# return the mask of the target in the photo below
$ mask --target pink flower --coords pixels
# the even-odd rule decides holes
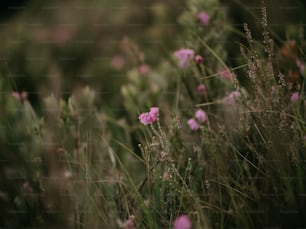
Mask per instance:
[[[291,98],[291,102],[293,102],[293,103],[298,101],[299,99],[299,93],[298,92],[294,92],[293,94],[292,92]]]
[[[187,123],[191,129],[195,131],[199,129],[199,126],[197,122],[194,118],[192,118],[188,120]]]
[[[159,108],[157,107],[152,107],[149,112],[147,112],[140,114],[138,118],[142,124],[146,125],[154,123],[157,119],[159,114]]]
[[[206,93],[206,88],[204,84],[200,84],[199,86],[198,84],[197,90],[199,93],[204,94]]]
[[[238,97],[240,97],[240,93],[238,91],[234,91],[232,92],[227,96],[223,98],[223,103],[226,105],[231,105],[235,103]]]
[[[195,114],[195,116],[200,123],[204,123],[205,122],[207,117],[206,118],[206,114],[202,109],[198,109]]]
[[[117,55],[113,57],[111,61],[111,65],[114,69],[119,70],[123,68],[125,63],[125,59],[120,55]]]
[[[233,75],[228,69],[224,69],[224,71],[223,69],[221,73],[220,71],[220,77],[224,80],[228,81],[232,81],[233,79]]]
[[[150,108],[150,110],[149,114],[152,118],[153,116],[153,119],[157,119],[159,112],[159,108],[157,107],[154,107]]]
[[[20,100],[21,98],[20,94],[19,93],[14,91],[13,93],[12,91],[12,95],[11,93],[12,97],[13,97],[17,100]]]
[[[203,12],[200,12],[198,15],[198,20],[199,20],[201,24],[206,25],[210,24],[209,23],[210,17],[207,13]]]
[[[142,75],[146,75],[150,72],[150,68],[149,65],[145,64],[142,64],[138,69],[139,73]]]
[[[305,65],[302,61],[298,60],[296,60],[296,64],[299,69],[302,75],[304,73],[305,69]]]
[[[192,223],[190,219],[187,215],[182,215],[178,217],[177,217],[174,222],[174,229],[191,229],[192,225]]]
[[[202,63],[203,61],[203,57],[199,55],[196,55],[195,60],[198,65]]]
[[[133,221],[129,219],[129,220],[126,221],[123,226],[124,226],[124,229],[135,229],[135,225]]]
[[[179,50],[174,53],[175,57],[179,60],[178,66],[181,68],[185,68],[189,66],[189,61],[193,59],[195,54],[194,55],[194,51],[191,49],[181,49]]]

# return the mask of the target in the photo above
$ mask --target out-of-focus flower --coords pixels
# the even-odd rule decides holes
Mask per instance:
[[[298,59],[297,61],[296,59],[296,64],[299,69],[301,74],[304,74],[305,70],[305,64],[301,61]]]
[[[63,175],[64,175],[64,178],[69,179],[72,177],[72,173],[69,171],[65,171]]]
[[[145,125],[151,124],[155,122],[157,120],[159,113],[159,108],[157,107],[152,107],[149,112],[147,112],[140,114],[138,118],[141,123]]]
[[[113,57],[111,61],[111,65],[114,69],[119,70],[123,68],[125,63],[125,61],[124,57],[121,56],[121,55],[117,55]]]
[[[196,55],[195,60],[198,65],[202,63],[203,61],[203,57],[200,55]]]
[[[134,222],[130,219],[126,221],[125,221],[123,226],[124,228],[125,229],[135,229],[136,228]]]
[[[205,112],[201,109],[199,109],[195,112],[195,116],[200,123],[204,123],[205,122],[207,117]]]
[[[190,219],[187,215],[182,215],[178,217],[177,217],[174,222],[174,229],[191,229],[192,227],[192,223]]]
[[[297,102],[299,99],[299,93],[298,92],[294,92],[293,94],[292,92],[291,99],[290,97],[291,102]]]
[[[200,12],[198,15],[198,20],[199,20],[201,24],[206,25],[208,25],[210,20],[210,16],[205,12]]]
[[[17,100],[20,100],[21,98],[20,94],[19,93],[14,91],[13,93],[12,91],[12,95],[11,93],[12,97],[13,97]]]
[[[33,190],[30,184],[28,183],[30,182],[24,182],[22,186],[23,190],[28,193],[32,193],[33,191]]]
[[[179,50],[174,53],[175,57],[179,60],[178,65],[181,68],[185,68],[189,66],[189,61],[193,59],[195,54],[193,50],[191,49],[181,49]]]
[[[231,105],[235,103],[238,97],[240,97],[240,93],[238,91],[234,91],[232,92],[227,96],[223,98],[223,104],[227,105]]]
[[[197,90],[199,93],[204,94],[206,93],[206,88],[204,84],[200,84],[199,86],[198,84]]]
[[[28,93],[26,91],[22,91],[21,94],[21,98],[24,100],[26,100],[28,96]]]
[[[142,64],[138,69],[138,70],[140,74],[145,76],[146,75],[150,72],[150,68],[149,65],[145,64]]]
[[[230,70],[226,69],[224,69],[219,73],[221,78],[224,80],[228,81],[232,81],[233,79],[233,75]]]
[[[199,125],[195,119],[193,118],[192,118],[188,120],[187,123],[191,129],[195,131],[199,129]]]

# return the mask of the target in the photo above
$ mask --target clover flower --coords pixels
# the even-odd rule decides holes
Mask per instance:
[[[190,118],[187,122],[187,123],[191,129],[195,131],[199,129],[199,125],[195,119],[194,118]]]
[[[187,215],[182,215],[178,217],[177,217],[174,222],[174,229],[191,229],[192,225],[192,223],[190,219]]]
[[[196,119],[201,123],[204,123],[206,120],[206,114],[202,109],[198,109],[195,114]]]
[[[151,124],[155,122],[157,120],[159,113],[159,108],[157,107],[152,107],[149,112],[147,112],[140,114],[138,118],[141,123],[145,125]]]
[[[177,58],[179,62],[178,61],[178,66],[181,68],[187,68],[189,65],[190,60],[192,60],[193,59],[195,54],[194,51],[195,50],[189,49],[184,49],[184,48],[179,50],[174,53],[175,57]]]
[[[200,12],[197,17],[198,17],[198,19],[202,25],[206,25],[204,26],[208,25],[210,20],[210,16],[205,12]]]

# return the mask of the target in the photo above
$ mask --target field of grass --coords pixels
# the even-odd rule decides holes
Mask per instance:
[[[95,0],[90,3],[83,1],[52,1],[48,4],[33,0],[23,7],[7,8],[17,12],[1,24],[0,63],[0,203],[0,228],[60,228],[143,229],[270,228],[306,228],[306,112],[305,83],[306,69],[305,10],[301,1],[273,3],[251,1],[248,5],[237,0],[232,0],[232,5],[227,2],[215,0],[177,0],[146,2],[133,0],[108,2]],[[279,12],[283,12],[283,18],[279,18]]]

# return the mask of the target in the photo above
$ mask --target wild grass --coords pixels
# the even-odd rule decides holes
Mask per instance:
[[[173,55],[143,77],[136,68],[127,72],[128,80],[121,88],[121,104],[125,110],[118,119],[110,109],[96,104],[100,96],[88,87],[76,90],[67,100],[51,96],[45,98],[42,118],[37,115],[26,98],[22,99],[11,95],[7,80],[0,81],[3,95],[0,99],[2,129],[11,131],[2,131],[0,140],[3,150],[1,157],[2,166],[0,170],[1,181],[1,226],[11,228],[29,227],[48,228],[173,228],[173,222],[181,215],[188,215],[194,228],[296,228],[305,226],[305,183],[306,124],[305,119],[305,79],[303,43],[286,42],[280,47],[275,46],[270,34],[266,9],[262,8],[262,41],[253,41],[251,29],[244,25],[246,43],[240,45],[242,65],[229,67],[225,45],[216,39],[226,39],[227,33],[226,13],[217,0],[205,1],[188,0],[188,9],[179,20],[186,29],[180,38],[182,42],[178,48],[187,48],[204,57],[203,62],[197,63],[191,57],[186,68],[180,68]],[[138,115],[152,107],[159,107],[159,116],[146,126],[138,121]],[[208,26],[203,26],[197,19],[198,12],[209,12],[210,21]],[[201,121],[194,112],[200,109],[206,113],[206,119]],[[187,123],[193,117],[199,127],[192,130]],[[205,92],[197,90],[200,84],[205,85]],[[290,76],[290,70],[298,77]]]

